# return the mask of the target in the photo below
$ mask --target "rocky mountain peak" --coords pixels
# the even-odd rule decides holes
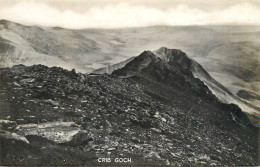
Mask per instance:
[[[177,72],[183,71],[190,72],[192,61],[185,53],[180,50],[176,49],[169,49],[165,47],[161,47],[161,48],[153,52],[149,51],[145,51],[140,54],[140,55],[136,57],[131,61],[126,64],[123,68],[116,70],[112,73],[119,75],[123,74],[125,76],[139,75],[141,71],[144,72],[144,68],[147,74],[147,71],[159,70],[163,71],[166,69]]]
[[[242,101],[236,97],[231,93],[222,85],[213,78],[210,75],[201,65],[191,58],[188,57],[185,53],[178,49],[169,49],[165,47],[162,47],[157,50],[153,52],[149,51],[145,51],[138,56],[133,59],[124,66],[114,71],[111,73],[122,78],[126,78],[134,76],[139,76],[152,79],[160,82],[166,84],[182,89],[187,82],[187,88],[194,83],[196,78],[203,82],[203,85],[206,85],[209,90],[221,101],[228,104],[233,103],[237,105],[245,112],[249,113],[250,115],[249,117],[253,124],[257,125],[257,119],[251,115],[253,115],[258,112],[253,108],[248,106]],[[197,93],[206,92],[202,91],[196,90]],[[199,86],[195,89],[201,88],[204,86]]]
[[[162,47],[157,50],[153,52],[156,56],[160,58],[164,61],[170,64],[174,63],[172,62],[179,64],[182,68],[187,69],[189,69],[191,65],[191,61],[192,61],[185,53],[178,49],[169,49],[165,47]]]
[[[154,54],[161,58],[169,56],[169,54],[174,53],[172,52],[179,53],[185,54],[185,53],[178,49],[170,49],[166,47],[162,47],[158,49],[153,52]]]

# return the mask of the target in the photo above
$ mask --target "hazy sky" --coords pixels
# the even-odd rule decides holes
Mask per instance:
[[[253,24],[260,25],[260,0],[0,0],[0,19],[5,19],[24,24],[31,25],[53,26],[57,26],[69,28],[94,28],[92,27],[103,28],[134,27],[156,25],[195,25],[218,24]]]

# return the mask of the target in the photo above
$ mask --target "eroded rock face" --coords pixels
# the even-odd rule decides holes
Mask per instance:
[[[100,165],[98,158],[108,158],[129,157],[133,159],[129,165],[233,165],[257,165],[257,128],[252,125],[246,116],[237,105],[222,103],[208,88],[203,82],[193,76],[186,68],[182,68],[175,63],[171,68],[152,53],[147,51],[127,64],[124,68],[116,70],[112,75],[99,75],[89,76],[55,67],[51,68],[40,65],[36,65],[28,67],[20,65],[10,68],[0,69],[0,84],[1,96],[0,101],[10,104],[5,114],[10,116],[9,121],[15,121],[18,125],[16,129],[12,129],[9,133],[14,133],[25,138],[29,141],[25,145],[13,144],[7,137],[2,138],[8,145],[1,145],[1,150],[3,157],[0,161],[1,165],[55,165]],[[2,120],[7,117],[0,115]],[[112,166],[115,163],[107,163]]]
[[[75,135],[76,135],[81,132],[81,128],[76,124],[73,122],[54,122],[50,123],[32,124],[26,124],[20,125],[16,128],[16,132],[18,135],[25,136],[36,136],[41,137],[47,139],[56,143],[66,143],[71,141]]]

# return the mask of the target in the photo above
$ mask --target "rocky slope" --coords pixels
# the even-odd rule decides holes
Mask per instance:
[[[256,107],[253,106],[233,95],[230,91],[217,81],[209,75],[209,73],[198,63],[194,60],[190,58],[183,52],[179,50],[175,49],[170,49],[163,47],[153,52],[156,56],[161,58],[161,59],[169,64],[171,64],[172,61],[176,62],[181,66],[192,73],[194,77],[198,78],[206,84],[207,86],[213,94],[217,96],[217,98],[223,102],[228,104],[233,103],[238,105],[242,110],[243,111],[247,113],[253,124],[258,125],[259,117],[260,119],[260,114],[259,112],[260,108]],[[256,100],[256,96],[251,96],[255,98]]]
[[[122,165],[122,163],[99,163],[98,158],[130,157],[132,162],[125,165],[243,165],[257,165],[258,157],[257,128],[252,125],[247,117],[236,104],[223,104],[208,88],[200,79],[196,78],[190,70],[190,64],[188,60],[178,49],[166,59],[160,57],[149,51],[145,51],[121,68],[111,74],[97,75],[87,75],[55,67],[50,68],[42,65],[27,66],[19,65],[9,68],[0,69],[0,116],[1,122],[0,141],[0,165],[113,165]]]

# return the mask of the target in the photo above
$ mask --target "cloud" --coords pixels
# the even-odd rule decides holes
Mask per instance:
[[[260,9],[248,2],[240,3],[234,6],[228,7],[221,9],[209,11],[204,11],[201,9],[190,7],[186,5],[179,5],[175,7],[171,7],[164,10],[153,7],[149,7],[142,5],[130,5],[126,3],[120,3],[97,7],[88,8],[85,12],[77,12],[74,10],[61,10],[44,3],[37,3],[34,1],[21,1],[20,3],[1,9],[0,14],[0,19],[5,19],[24,24],[32,25],[53,26],[58,26],[68,28],[108,28],[131,27],[158,25],[195,25],[218,24],[253,24],[260,25]]]

